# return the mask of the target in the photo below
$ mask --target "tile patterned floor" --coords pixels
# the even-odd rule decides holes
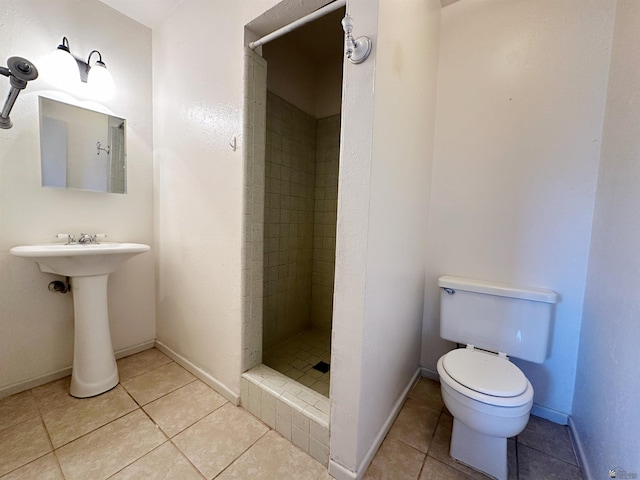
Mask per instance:
[[[157,350],[151,349],[118,361],[121,383],[109,392],[89,399],[76,399],[68,395],[70,377],[65,378],[0,400],[0,480],[32,480],[169,479],[192,480],[271,479],[331,480],[324,467],[242,408],[235,406]]]
[[[203,480],[262,479],[331,480],[324,467],[242,408],[234,406],[157,350],[152,349],[118,361],[121,383],[111,391],[90,399],[76,399],[68,395],[69,377],[0,400],[0,479],[86,480],[115,479],[166,479]],[[438,383],[422,378],[410,395],[365,476],[366,480],[486,479],[483,475],[455,462],[448,454],[452,419],[443,406]],[[566,427],[533,417],[524,432],[509,442],[510,480],[582,479]]]
[[[321,361],[330,364],[330,332],[323,332],[308,330],[263,353],[263,363],[273,369],[325,396],[329,397],[330,372],[322,373],[312,367]]]
[[[365,475],[363,480],[459,480],[472,479],[485,480],[490,478],[455,461],[449,454],[449,449],[453,419],[442,402],[439,383],[422,377],[411,393]],[[579,480],[583,478],[569,436],[568,428],[537,417],[532,416],[526,429],[518,436],[508,440],[509,480]]]

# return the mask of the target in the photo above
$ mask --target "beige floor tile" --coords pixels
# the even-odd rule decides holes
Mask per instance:
[[[0,432],[0,475],[8,473],[52,451],[53,449],[40,418],[35,418],[6,429]]]
[[[49,453],[8,474],[8,475],[2,477],[2,480],[65,480],[53,453]]]
[[[67,480],[98,480],[107,478],[144,455],[164,442],[166,438],[139,408],[133,412],[110,423],[56,450],[57,455],[64,474]]]
[[[458,462],[449,455],[450,444],[451,440],[451,434],[453,423],[453,417],[443,412],[439,420],[433,440],[428,451],[428,455],[453,468],[460,471],[469,477],[478,480],[487,480],[489,477]]]
[[[198,471],[179,451],[171,442],[166,442],[157,448],[119,472],[110,478],[110,480],[138,480],[142,479],[165,480],[201,480],[204,478]]]
[[[330,475],[328,471],[326,470],[324,470],[316,480],[334,480],[334,477]]]
[[[437,460],[432,457],[428,456],[426,460],[419,478],[419,480],[468,480],[469,477],[461,472]]]
[[[41,415],[52,410],[66,406],[78,400],[69,394],[71,377],[68,376],[63,378],[32,389],[32,393],[38,405]]]
[[[414,399],[424,404],[429,407],[440,411],[444,405],[441,394],[440,384],[433,380],[426,378],[421,378],[410,393],[408,398]]]
[[[256,480],[288,479],[305,480],[316,480],[325,469],[321,464],[314,460],[310,456],[298,449],[274,431],[270,431],[220,475],[216,480],[243,480],[247,479]]]
[[[541,479],[550,480],[562,480],[566,479],[579,480],[583,479],[581,469],[574,465],[568,463],[524,445],[520,444],[518,447],[518,471],[520,480],[537,480]]]
[[[173,438],[173,442],[198,469],[204,476],[210,479],[217,475],[229,465],[248,448],[267,432],[268,428],[245,410],[227,403]]]
[[[440,414],[440,411],[428,407],[425,403],[409,398],[405,403],[388,434],[390,438],[399,439],[423,453],[426,453],[436,428]]]
[[[57,409],[51,410],[43,414],[43,419],[53,445],[57,448],[114,420],[136,409],[137,405],[121,386],[117,385],[114,389],[94,397],[81,399],[73,398]]]
[[[386,438],[380,448],[364,476],[364,480],[416,480],[419,474],[426,455],[398,439],[390,438]]]
[[[517,442],[557,458],[565,462],[578,466],[576,459],[571,442],[567,426],[556,424],[544,419],[535,416],[531,416],[525,429],[517,437]]]
[[[145,405],[195,380],[194,376],[176,363],[173,362],[154,369],[121,383],[128,392],[136,401],[139,405]]]
[[[226,399],[214,391],[201,381],[197,380],[145,406],[144,409],[170,438],[185,429],[226,403]]]
[[[31,392],[32,391],[25,391],[0,400],[0,431],[1,431],[30,419],[37,418],[39,415],[37,404]]]
[[[129,379],[163,365],[171,362],[172,360],[155,348],[153,348],[130,356],[122,358],[117,361],[119,376],[121,382]]]

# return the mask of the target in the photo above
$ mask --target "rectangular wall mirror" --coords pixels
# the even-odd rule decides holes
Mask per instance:
[[[125,119],[83,108],[40,96],[39,100],[42,185],[45,186],[114,193],[126,193],[126,123]]]

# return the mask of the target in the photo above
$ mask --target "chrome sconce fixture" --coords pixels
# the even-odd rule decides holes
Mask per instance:
[[[7,67],[0,67],[0,74],[9,77],[10,85],[10,89],[7,98],[0,114],[0,128],[4,129],[8,129],[12,127],[12,123],[10,119],[9,115],[21,90],[25,89],[28,81],[35,80],[38,76],[38,71],[33,63],[21,57],[10,57],[7,62]]]
[[[368,37],[364,36],[354,39],[352,34],[353,28],[353,24],[352,17],[347,14],[341,22],[345,33],[345,54],[351,63],[358,64],[364,62],[368,57],[371,51],[372,43]]]
[[[86,84],[91,96],[101,100],[108,100],[115,94],[115,88],[113,79],[102,59],[101,53],[97,50],[92,50],[85,61],[71,53],[67,37],[63,37],[62,43],[57,48],[50,56],[49,74],[50,80],[57,85],[64,88],[82,83]],[[91,64],[91,60],[94,55],[98,55],[93,66]]]

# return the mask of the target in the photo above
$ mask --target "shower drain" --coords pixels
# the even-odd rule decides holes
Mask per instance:
[[[321,361],[312,367],[312,368],[323,373],[327,373],[330,369],[330,364],[327,363],[323,361]]]

